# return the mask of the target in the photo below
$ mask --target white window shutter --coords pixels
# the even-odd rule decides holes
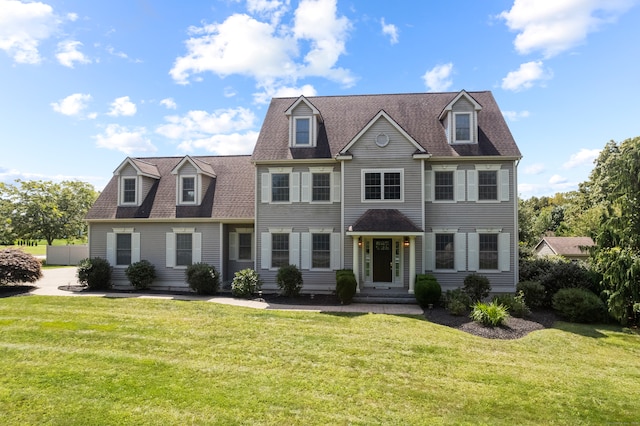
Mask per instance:
[[[176,256],[175,247],[175,233],[166,233],[166,267],[170,267],[170,268],[175,266],[175,254]]]
[[[510,256],[510,247],[511,243],[510,238],[510,233],[500,233],[498,236],[499,263],[500,271],[510,271],[510,265],[511,261]]]
[[[272,241],[271,234],[267,232],[261,234],[261,269],[269,269],[271,266],[271,257]]]
[[[468,196],[468,201],[477,201],[478,199],[477,173],[477,170],[467,170]]]
[[[509,201],[510,184],[509,179],[509,170],[499,170],[499,182],[501,190],[501,201]]]
[[[198,263],[202,261],[202,233],[192,233],[192,263]]]
[[[311,269],[311,255],[312,257],[311,242],[312,238],[310,233],[301,233],[301,269],[307,269],[305,270]]]
[[[430,170],[426,170],[428,171],[425,171],[425,178],[424,197],[427,202],[433,201],[433,188],[432,190],[434,172]]]
[[[466,184],[465,179],[466,174],[464,170],[455,170],[455,201],[465,201]]]
[[[293,232],[289,234],[289,263],[298,267],[300,267],[300,233],[295,233]]]
[[[138,262],[141,260],[140,239],[140,233],[132,233],[131,236],[131,245],[132,243],[131,252],[131,262],[133,263]]]
[[[477,271],[479,268],[479,233],[468,233],[468,271]]]
[[[300,202],[300,173],[295,172],[290,174],[290,202]]]
[[[333,172],[332,175],[332,200],[334,203],[342,201],[341,200],[341,176],[340,172]]]
[[[270,174],[268,173],[262,173],[261,176],[261,202],[264,203],[269,203],[271,200],[271,189]]]
[[[108,263],[113,266],[116,264],[116,233],[107,233],[106,246],[106,255]]]
[[[341,268],[342,251],[341,248],[341,233],[331,233],[331,248],[330,266],[332,270],[337,270]]]
[[[311,201],[311,178],[312,176],[310,172],[302,172],[301,175],[301,201],[307,203]]]
[[[425,234],[425,245],[426,263],[425,268],[427,271],[431,271],[435,270],[435,234],[431,232]]]
[[[466,245],[466,235],[463,233],[455,233],[454,236],[454,246],[455,250],[454,259],[454,269],[458,271],[466,271],[466,254],[467,250]]]
[[[229,260],[233,261],[238,260],[239,250],[238,243],[239,239],[238,234],[237,232],[230,232],[229,235]]]

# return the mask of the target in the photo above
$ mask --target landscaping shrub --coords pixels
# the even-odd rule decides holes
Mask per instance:
[[[474,322],[475,321],[487,326],[499,326],[504,324],[509,315],[508,309],[504,306],[495,302],[485,303],[478,301],[473,306],[470,316]]]
[[[0,249],[0,285],[12,284],[14,283],[29,282],[33,283],[42,277],[41,262],[34,256],[21,250],[12,248]]]
[[[356,278],[352,270],[337,270],[336,273],[336,293],[338,297],[342,304],[350,304],[356,292],[357,288],[357,283]]]
[[[442,294],[441,286],[439,284],[437,280],[433,275],[427,274],[419,274],[416,276],[415,291],[415,296],[418,303],[423,309],[431,305],[437,306],[441,300]]]
[[[190,288],[199,294],[216,294],[218,291],[220,282],[219,279],[219,273],[213,266],[200,262],[188,266],[185,272],[187,282]]]
[[[249,267],[235,273],[231,286],[232,293],[234,297],[250,298],[253,294],[261,289],[262,282],[257,272]]]
[[[540,282],[536,281],[522,281],[518,283],[516,288],[518,293],[522,293],[524,298],[525,302],[529,308],[535,309],[539,308],[543,306],[545,302],[545,288]]]
[[[78,281],[82,284],[93,290],[103,290],[111,288],[111,281],[112,267],[106,259],[95,257],[97,258],[86,258],[80,261],[78,265],[77,274]]]
[[[463,290],[459,288],[454,290],[448,290],[445,294],[445,307],[451,315],[460,316],[466,314],[470,306],[470,300],[467,294],[462,291]]]
[[[521,291],[516,294],[505,294],[494,297],[493,301],[498,304],[505,306],[510,314],[515,317],[522,318],[528,316],[531,312],[525,301],[524,295]]]
[[[598,292],[599,281],[597,275],[588,268],[586,264],[579,262],[573,262],[558,256],[549,256],[547,257],[523,260],[520,263],[520,281],[537,281],[541,283],[545,290],[545,295],[543,301],[543,306],[552,307],[552,298],[558,290],[565,288],[583,288],[594,292]]]
[[[462,291],[469,296],[472,303],[485,299],[489,294],[491,290],[490,282],[488,278],[481,275],[475,274],[470,274],[465,277],[463,286]]]
[[[125,273],[133,287],[137,289],[148,289],[156,277],[155,266],[147,260],[141,260],[131,264],[126,268]]]
[[[578,288],[569,288],[565,289],[560,289],[553,297],[553,307],[561,317],[571,322],[590,323],[601,322],[605,317],[606,309],[604,303],[599,297],[589,290]]]
[[[286,265],[279,268],[276,279],[278,286],[282,292],[283,295],[288,296],[297,296],[301,291],[303,284],[302,274],[296,265]]]

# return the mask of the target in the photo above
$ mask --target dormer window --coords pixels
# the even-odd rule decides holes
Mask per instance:
[[[195,176],[181,176],[181,203],[193,203],[196,201]]]
[[[310,136],[311,122],[311,118],[309,117],[300,118],[296,117],[295,119],[295,146],[306,146],[310,145],[311,140]]]
[[[471,142],[471,113],[464,112],[466,113],[454,113],[455,129],[455,142]]]
[[[136,187],[137,179],[134,177],[127,177],[122,179],[122,204],[136,204],[137,202],[136,192]]]

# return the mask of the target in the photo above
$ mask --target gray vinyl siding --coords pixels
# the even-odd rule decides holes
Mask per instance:
[[[220,272],[222,264],[220,248],[220,225],[216,222],[205,223],[171,222],[112,222],[110,223],[91,223],[89,233],[90,243],[90,257],[107,258],[107,233],[113,232],[113,228],[134,228],[134,232],[140,233],[140,259],[149,261],[155,265],[157,277],[153,284],[151,289],[178,290],[188,290],[188,286],[185,281],[185,268],[166,268],[166,233],[171,233],[173,228],[195,228],[195,232],[202,233],[201,261],[214,266]],[[114,267],[112,277],[115,288],[129,287],[129,283],[123,269]]]
[[[313,112],[311,108],[304,102],[300,102],[295,108],[292,112],[293,117],[294,116],[312,116]]]
[[[315,202],[263,203],[261,199],[262,175],[269,172],[270,165],[259,165],[256,171],[257,175],[256,198],[257,196],[255,237],[256,251],[255,267],[263,282],[263,290],[268,291],[278,290],[276,279],[278,270],[268,269],[262,269],[261,261],[262,233],[268,233],[270,228],[291,228],[293,233],[308,233],[310,228],[331,228],[333,233],[343,233],[341,226],[341,202],[321,203]],[[303,292],[329,293],[335,290],[335,270],[305,270],[300,267],[303,277]],[[273,167],[293,167],[292,173],[303,173],[308,172],[310,167],[333,167],[334,172],[340,172],[340,166],[338,162],[325,163],[327,164],[307,163],[279,164]],[[341,253],[344,257],[344,247]]]
[[[509,271],[501,272],[490,272],[480,271],[476,273],[487,276],[491,283],[493,293],[503,293],[514,292],[517,281],[517,240],[518,232],[516,228],[514,215],[517,198],[515,187],[515,166],[513,162],[497,161],[472,162],[458,163],[457,169],[466,171],[475,169],[476,164],[500,164],[503,170],[509,170],[509,200],[498,202],[477,202],[473,201],[443,202],[425,202],[425,232],[431,232],[435,229],[441,228],[456,229],[458,233],[466,234],[467,250],[466,262],[469,262],[468,249],[468,233],[475,233],[477,229],[488,228],[500,228],[502,233],[509,233],[511,242],[509,252]],[[462,286],[464,278],[472,272],[468,271],[451,272],[425,271],[435,275],[444,290],[454,289]],[[447,164],[442,162],[432,163],[427,161],[426,166],[427,171],[431,169],[431,164]],[[468,197],[468,181],[466,186]]]

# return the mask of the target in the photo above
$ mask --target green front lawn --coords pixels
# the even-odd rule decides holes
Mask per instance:
[[[538,331],[516,341],[487,340],[428,322],[421,318],[381,315],[342,315],[254,310],[211,303],[142,299],[120,299],[28,296],[0,299],[0,408],[2,424],[133,424],[137,425],[232,424],[322,424],[592,424],[638,422],[640,406],[640,335],[614,326],[588,326],[559,323],[558,328]]]

